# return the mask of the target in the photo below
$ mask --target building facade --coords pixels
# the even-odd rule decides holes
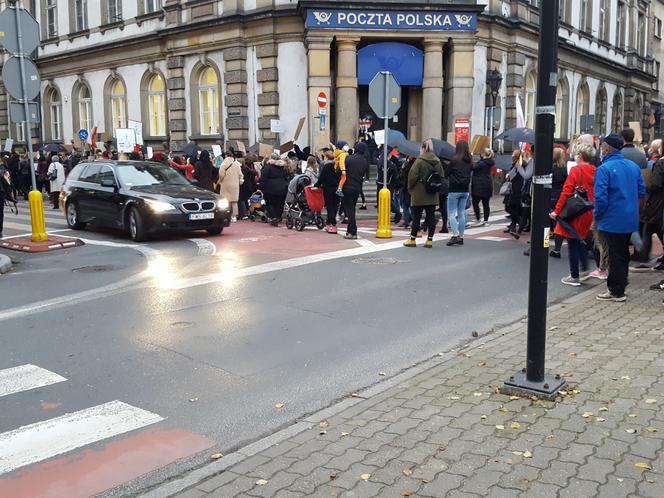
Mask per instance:
[[[278,144],[291,140],[301,117],[306,119],[298,144],[318,147],[337,139],[356,140],[360,127],[380,126],[368,104],[368,82],[382,68],[393,72],[402,85],[402,107],[392,125],[414,141],[430,137],[447,139],[461,121],[470,123],[470,136],[489,133],[488,107],[493,104],[486,77],[494,68],[502,75],[496,98],[495,133],[516,126],[519,104],[527,126],[534,126],[539,15],[537,0],[466,0],[365,1],[345,0],[33,0],[24,3],[40,22],[42,41],[37,61],[43,83],[41,95],[42,122],[35,130],[39,143],[72,143],[80,129],[97,130],[100,141],[113,135],[115,129],[127,127],[130,121],[142,123],[144,141],[153,148],[175,148],[192,140],[204,146],[236,142]],[[561,0],[559,71],[557,77],[556,138],[564,142],[585,131],[601,134],[622,128],[629,121],[640,121],[645,131],[662,102],[657,84],[661,48],[656,41],[661,34],[660,0]],[[19,144],[24,138],[19,124],[9,121],[6,96],[0,87],[0,138],[11,137]]]

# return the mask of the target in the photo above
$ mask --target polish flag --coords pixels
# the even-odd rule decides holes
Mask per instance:
[[[97,138],[97,131],[98,127],[96,126],[95,126],[92,131],[90,135],[91,144],[92,148],[96,149],[97,147],[96,136]]]

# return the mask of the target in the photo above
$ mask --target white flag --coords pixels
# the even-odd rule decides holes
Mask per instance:
[[[522,128],[526,127],[526,122],[521,102],[520,96],[517,92],[516,99],[516,128]]]

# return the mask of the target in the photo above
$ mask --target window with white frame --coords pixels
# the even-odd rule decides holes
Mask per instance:
[[[58,21],[57,4],[57,0],[45,0],[46,27],[47,38],[54,38],[58,36]]]
[[[112,127],[114,130],[120,128],[127,128],[126,111],[126,91],[125,86],[122,81],[119,79],[112,83],[111,88],[110,100],[111,108],[111,113]]]
[[[146,14],[152,13],[156,12],[161,9],[161,0],[144,0],[144,9]]]
[[[593,0],[582,0],[579,2],[580,8],[580,16],[579,29],[586,32],[590,33],[592,30]]]
[[[166,101],[165,84],[163,79],[159,74],[155,74],[150,80],[148,86],[148,102],[149,124],[149,133],[153,136],[166,136]]]
[[[622,49],[625,47],[626,19],[626,3],[623,1],[619,1],[617,6],[616,33],[616,46]]]
[[[46,97],[48,108],[49,129],[50,139],[53,140],[62,140],[62,105],[60,93],[57,89],[51,88]]]
[[[569,93],[566,81],[560,81],[557,86],[556,94],[555,123],[555,137],[560,138],[567,138],[567,120],[569,104]]]
[[[599,38],[604,41],[609,41],[609,34],[610,26],[609,22],[610,18],[610,0],[600,0],[599,11]]]
[[[535,119],[536,95],[536,85],[534,73],[530,72],[526,77],[525,92],[525,111],[526,127],[534,129]]]
[[[108,0],[108,17],[107,21],[110,25],[110,23],[118,22],[122,20],[122,0]]]
[[[24,123],[15,123],[16,135],[16,141],[19,142],[24,142],[26,141],[25,134]]]
[[[76,31],[82,31],[88,29],[88,4],[87,0],[75,0],[75,9]]]
[[[654,16],[653,21],[654,19],[653,25],[654,23],[654,36],[659,39],[663,38],[662,37],[662,20]]]
[[[562,22],[569,24],[571,20],[571,10],[570,8],[571,0],[560,0],[560,4],[559,17]]]
[[[79,123],[79,129],[91,130],[92,121],[92,103],[90,91],[87,85],[81,85],[78,91],[77,100]]]
[[[587,84],[583,82],[579,87],[577,91],[576,114],[576,133],[579,134],[586,132],[581,128],[581,117],[589,115],[589,89]]]
[[[646,17],[644,12],[640,11],[637,17],[637,46],[638,54],[642,56],[646,56],[646,44],[647,34]]]
[[[199,95],[200,118],[200,129],[201,135],[215,135],[219,133],[219,101],[218,78],[214,69],[209,67],[202,71],[199,80]]]

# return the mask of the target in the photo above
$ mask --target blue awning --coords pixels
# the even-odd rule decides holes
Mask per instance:
[[[358,50],[358,84],[368,86],[375,75],[382,71],[390,71],[401,86],[422,86],[424,58],[422,51],[408,44],[393,42],[384,42],[370,45]]]

